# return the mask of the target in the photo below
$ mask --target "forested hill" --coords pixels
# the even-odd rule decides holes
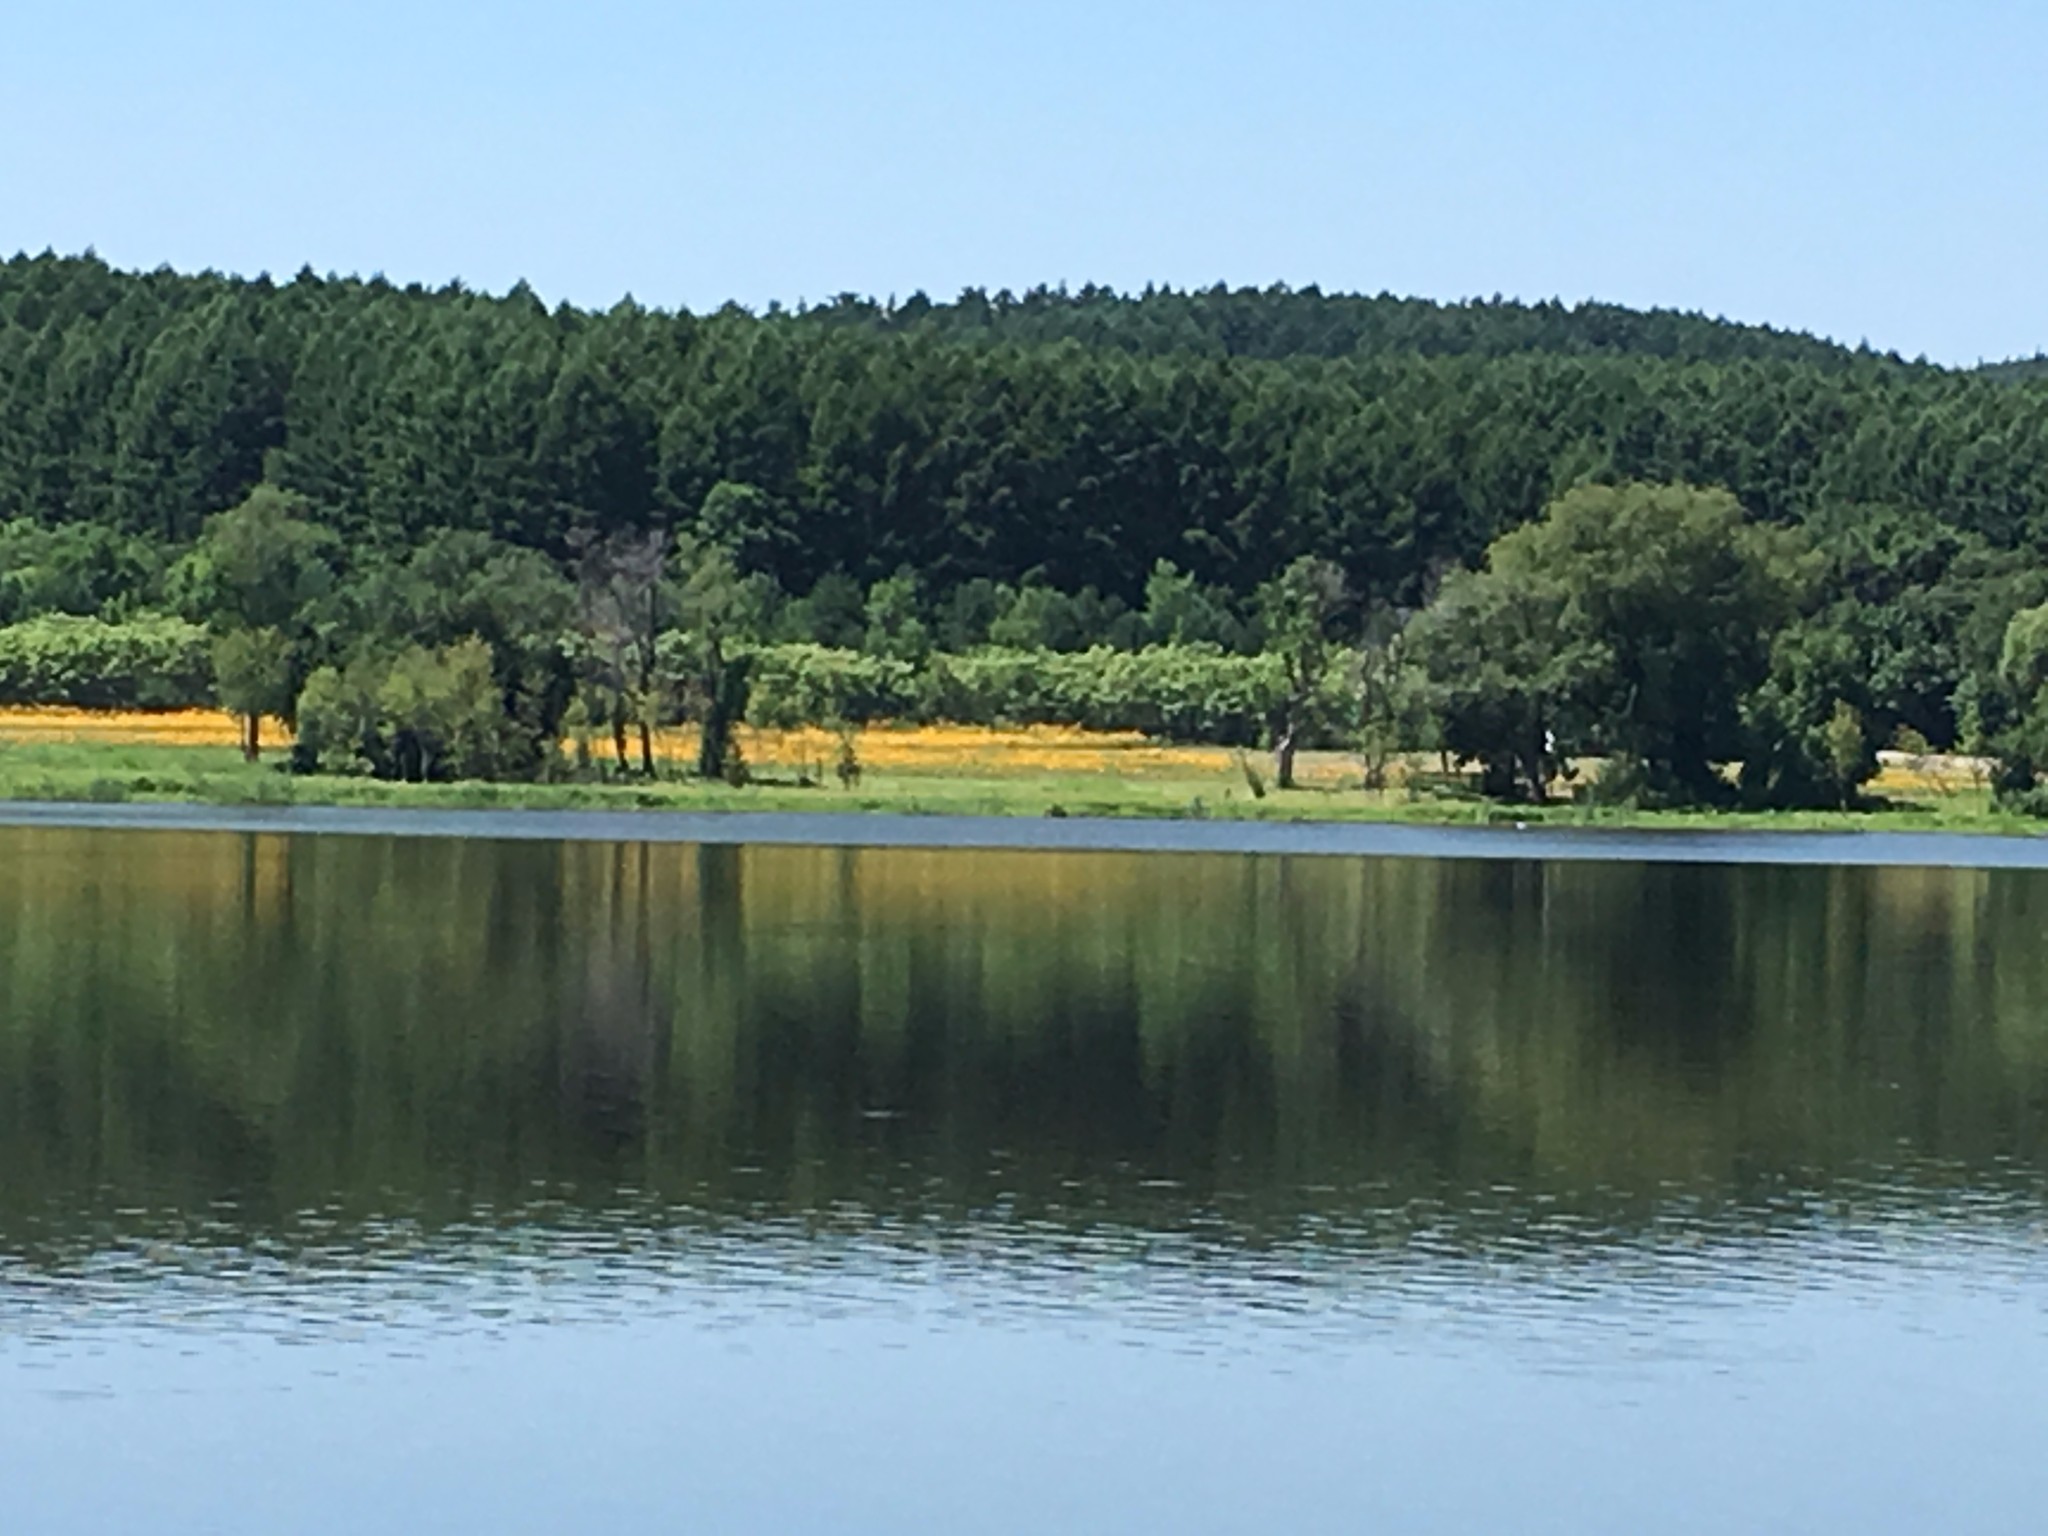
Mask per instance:
[[[2030,357],[1983,365],[1978,371],[1984,375],[2012,382],[2048,381],[2048,353]]]
[[[1020,295],[969,290],[952,302],[935,304],[920,294],[898,304],[846,296],[805,312],[811,321],[975,341],[1001,341],[1032,345],[1064,341],[1152,356],[1177,353],[1268,360],[1388,356],[1501,357],[1524,352],[1569,356],[1621,355],[1703,362],[1762,360],[1841,366],[1877,356],[1807,335],[1669,310],[1638,311],[1610,304],[1478,300],[1453,304],[1392,296],[1326,295],[1316,288],[1149,290],[1135,297],[1092,285],[1073,292],[1038,287]]]
[[[303,494],[359,562],[459,527],[560,554],[579,526],[687,525],[728,544],[794,594],[836,571],[866,583],[907,568],[933,599],[974,578],[1139,599],[1157,560],[1241,596],[1303,552],[1337,560],[1360,594],[1410,599],[1447,562],[1476,560],[1489,541],[1579,481],[1634,479],[1728,486],[1757,517],[1841,520],[1847,508],[1889,503],[2006,549],[2048,543],[2048,379],[2002,380],[1845,350],[1805,336],[1597,306],[1440,305],[1290,292],[1029,295],[875,307],[847,301],[800,313],[550,310],[523,288],[503,297],[304,276],[285,282],[115,272],[97,260],[40,257],[0,265],[0,525],[95,530],[91,601],[129,589],[145,605],[162,558],[264,479]]]

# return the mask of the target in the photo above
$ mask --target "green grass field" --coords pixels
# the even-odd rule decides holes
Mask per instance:
[[[1945,788],[1859,812],[1645,811],[1566,804],[1520,808],[1467,799],[1322,786],[1255,796],[1242,779],[1233,784],[1212,772],[1155,770],[1146,773],[869,770],[856,788],[798,784],[790,775],[772,775],[745,787],[702,782],[677,773],[655,781],[542,784],[397,784],[357,778],[292,776],[283,770],[281,755],[251,766],[231,747],[60,742],[0,742],[0,799],[105,803],[189,802],[228,805],[363,805],[392,807],[860,812],[912,814],[1240,819],[1274,821],[1387,821],[1418,824],[1514,823],[1705,830],[1930,830],[2038,835],[2042,823],[1996,811],[1982,788]]]

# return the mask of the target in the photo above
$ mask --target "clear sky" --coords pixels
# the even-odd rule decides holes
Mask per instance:
[[[522,276],[545,296],[603,306],[627,292],[663,308],[1070,282],[1272,283],[1434,296],[1588,297],[1704,310],[1960,363],[2048,350],[2048,6],[2036,0],[1627,0],[1184,3],[687,3],[650,0],[358,0],[318,6],[248,0],[108,0],[81,6],[16,0],[0,26],[0,251],[96,248],[120,266],[361,272],[500,290]]]

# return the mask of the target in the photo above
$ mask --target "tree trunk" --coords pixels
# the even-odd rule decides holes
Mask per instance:
[[[652,742],[651,720],[657,709],[657,649],[660,629],[659,598],[659,564],[649,578],[646,596],[645,630],[636,643],[639,666],[637,705],[639,742],[643,775],[650,780],[656,778],[656,766]],[[664,549],[668,538],[664,534],[662,538]]]
[[[744,708],[745,667],[737,662],[729,664],[715,638],[706,648],[699,684],[705,701],[700,737],[698,775],[706,779],[723,778],[726,772],[734,725]]]
[[[261,743],[260,739],[261,715],[253,712],[244,717],[244,725],[242,749],[245,761],[253,763],[260,759]]]
[[[700,733],[700,744],[697,770],[700,778],[715,779],[722,777],[725,771],[729,726],[715,703],[705,714]]]
[[[1276,787],[1281,790],[1292,790],[1295,786],[1295,762],[1297,750],[1296,734],[1291,727],[1277,740],[1274,751],[1276,774]]]
[[[626,771],[629,764],[626,724],[622,714],[615,712],[611,723],[616,756],[619,769],[622,773]]]
[[[1532,740],[1527,759],[1529,779],[1528,798],[1532,804],[1543,804],[1547,802],[1547,786],[1550,775],[1550,766],[1547,749],[1547,734],[1539,731]]]

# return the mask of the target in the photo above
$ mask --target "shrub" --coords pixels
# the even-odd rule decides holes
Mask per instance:
[[[47,615],[0,629],[0,705],[63,705],[99,709],[167,709],[203,706],[214,702],[210,637],[203,627],[175,618],[148,614],[120,622],[65,615]]]
[[[415,781],[499,778],[527,761],[517,724],[506,715],[487,644],[472,638],[436,651],[414,645],[389,658],[362,659],[343,671],[330,667],[315,671],[300,696],[294,766],[300,772],[373,775],[380,778]]]
[[[907,661],[807,643],[769,647],[756,655],[750,672],[749,721],[771,729],[912,717],[919,714],[919,668]]]
[[[373,772],[379,744],[376,698],[378,679],[375,664],[359,662],[344,670],[332,666],[320,667],[309,676],[296,704],[297,730],[291,763],[296,772],[338,775],[366,775]]]

